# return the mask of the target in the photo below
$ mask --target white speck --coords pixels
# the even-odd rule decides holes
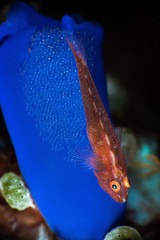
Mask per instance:
[[[104,129],[104,128],[103,124],[101,120],[99,120],[100,126],[101,124],[102,129]]]
[[[114,166],[115,166],[115,156],[113,152],[111,150],[110,152]]]
[[[97,108],[95,102],[93,100],[93,106],[96,113],[97,113]]]
[[[98,146],[99,145],[103,145],[103,141],[99,140],[101,141],[97,141]]]
[[[100,111],[99,112],[99,116],[101,116],[102,115]]]
[[[108,144],[109,146],[110,144],[110,142],[108,137],[105,133],[105,138]]]
[[[87,61],[82,60],[82,63],[85,67],[87,65],[86,62]]]
[[[88,87],[89,94],[92,95],[91,89]]]

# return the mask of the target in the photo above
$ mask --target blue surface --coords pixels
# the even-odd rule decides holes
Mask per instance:
[[[101,240],[110,227],[114,225],[120,218],[122,222],[125,209],[125,204],[116,203],[109,195],[100,188],[96,178],[91,170],[85,170],[73,161],[72,153],[75,148],[82,149],[89,145],[86,130],[86,121],[82,101],[75,59],[72,52],[67,44],[66,37],[73,35],[81,41],[85,50],[87,63],[103,102],[109,111],[106,90],[105,76],[103,68],[102,53],[102,48],[103,30],[97,23],[84,22],[78,23],[72,18],[67,15],[63,17],[61,22],[52,19],[38,14],[28,5],[22,2],[18,2],[13,5],[8,14],[7,21],[0,26],[0,103],[4,116],[15,150],[21,171],[41,212],[52,230],[57,232],[59,236],[65,239],[74,239]]]

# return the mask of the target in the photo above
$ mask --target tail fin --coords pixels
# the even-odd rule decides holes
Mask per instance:
[[[67,41],[69,46],[73,52],[73,53],[75,56],[76,57],[81,59],[82,60],[86,61],[85,50],[83,45],[80,39],[72,35],[68,36],[66,38]]]

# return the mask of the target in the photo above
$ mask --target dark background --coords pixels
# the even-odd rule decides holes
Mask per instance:
[[[70,6],[60,1],[55,7],[55,1],[34,1],[40,13],[60,20],[65,13],[71,14],[75,13],[80,14],[88,21],[96,21],[101,24],[104,29],[104,44],[103,48],[104,58],[104,65],[106,73],[116,75],[120,82],[127,90],[129,94],[128,105],[127,109],[123,113],[123,119],[119,119],[122,124],[127,125],[133,128],[142,129],[160,134],[160,116],[159,112],[160,80],[160,28],[160,17],[158,4],[156,5],[152,0],[147,6],[147,2],[139,1],[138,2],[132,1],[125,2],[123,1],[111,1],[97,2],[86,5],[87,2],[83,2],[77,1]],[[10,1],[0,2],[1,9]],[[117,115],[112,117],[117,119]]]

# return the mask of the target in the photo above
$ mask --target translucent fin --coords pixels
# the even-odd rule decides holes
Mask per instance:
[[[74,164],[74,165],[84,169],[89,170],[93,168],[91,162],[92,164],[92,159],[94,158],[94,154],[90,146],[85,146],[87,147],[83,147],[81,148],[75,147],[75,148],[72,152],[71,157],[72,155],[71,160]]]
[[[67,35],[66,39],[68,43],[74,54],[75,55],[76,55],[82,59],[82,60],[86,61],[85,50],[83,45],[80,39],[72,35],[68,36]]]

